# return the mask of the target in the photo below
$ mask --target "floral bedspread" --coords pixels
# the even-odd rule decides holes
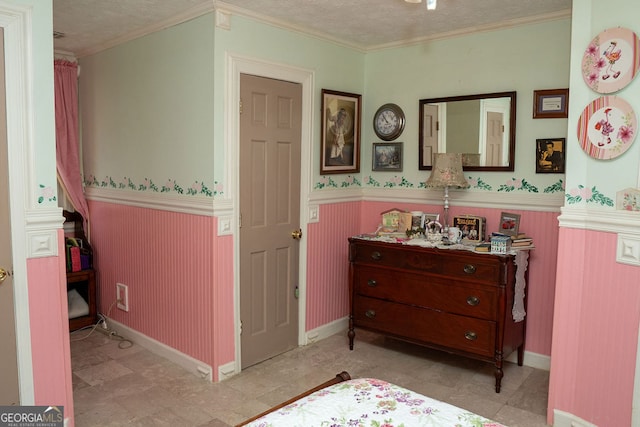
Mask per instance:
[[[430,426],[463,427],[505,427],[500,424],[468,411],[378,379],[362,378],[347,381],[325,388],[252,422],[247,426],[256,427],[411,427]]]

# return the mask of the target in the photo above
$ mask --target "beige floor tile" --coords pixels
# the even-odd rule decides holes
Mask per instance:
[[[241,373],[220,383],[208,383],[180,367],[136,345],[120,349],[118,341],[96,332],[81,341],[76,338],[82,331],[73,333],[71,345],[76,426],[204,426],[215,427],[232,426],[333,377],[336,373],[346,370],[354,377],[372,377],[385,380],[434,398],[468,409],[512,427],[538,427],[545,426],[549,372],[505,363],[501,394],[495,393],[494,366],[490,363],[461,357],[392,339],[371,332],[356,330],[354,350],[349,350],[346,332],[288,352],[248,368]]]

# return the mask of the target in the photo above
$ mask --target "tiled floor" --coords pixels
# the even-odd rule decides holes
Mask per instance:
[[[511,427],[537,427],[546,425],[548,372],[510,363],[506,364],[501,393],[494,393],[493,365],[462,358],[357,330],[354,350],[349,352],[347,334],[338,334],[308,346],[296,349],[247,369],[240,374],[220,383],[208,383],[174,364],[136,345],[121,350],[118,341],[96,332],[84,340],[74,341],[88,333],[84,330],[73,333],[71,346],[76,426],[224,426],[233,425],[324,381],[345,369],[354,377],[376,377],[475,412]]]

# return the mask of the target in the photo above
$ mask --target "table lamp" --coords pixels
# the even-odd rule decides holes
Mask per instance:
[[[448,191],[449,187],[462,188],[468,188],[470,185],[466,180],[463,173],[462,154],[458,153],[435,153],[431,174],[426,183],[426,188],[444,188],[444,217],[443,232],[446,233],[449,227],[448,219],[449,197]]]

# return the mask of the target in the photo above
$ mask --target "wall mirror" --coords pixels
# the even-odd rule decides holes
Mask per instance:
[[[419,101],[419,170],[428,170],[432,168],[433,155],[440,152],[463,153],[463,170],[478,171],[514,171],[515,159],[516,91],[425,99]]]

